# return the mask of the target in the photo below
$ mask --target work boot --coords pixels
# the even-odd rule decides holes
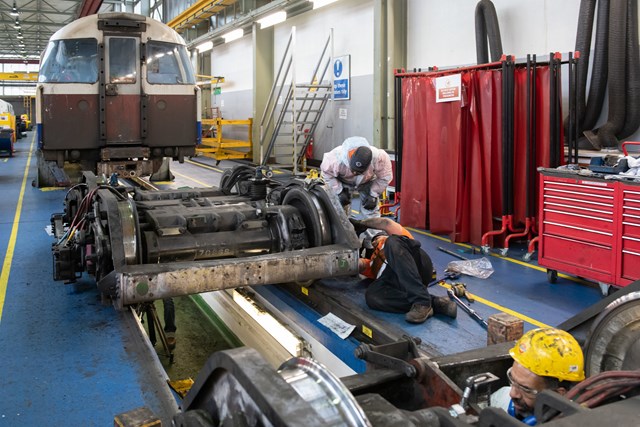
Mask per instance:
[[[442,314],[452,318],[457,318],[457,304],[451,300],[447,297],[441,296],[432,296],[432,304],[433,310],[435,314]]]
[[[405,316],[405,320],[410,323],[422,323],[426,320],[433,315],[433,307],[417,303],[414,303],[411,308],[409,312],[407,312]]]

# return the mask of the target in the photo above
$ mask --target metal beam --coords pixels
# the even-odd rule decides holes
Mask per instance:
[[[186,10],[168,22],[168,26],[179,32],[183,30],[206,20],[218,12],[222,11],[226,7],[231,5],[237,2],[237,0],[200,0],[195,3]]]
[[[407,5],[406,0],[374,0],[374,115],[373,146],[389,150],[395,150],[394,123],[394,99],[392,95],[394,90],[394,68],[404,68],[406,63],[407,42],[406,27]]]
[[[78,13],[77,18],[88,16],[97,13],[99,9],[103,2],[103,0],[83,0]]]
[[[38,81],[38,72],[18,72],[14,73],[0,72],[0,81]],[[9,61],[4,61],[0,60],[0,62],[7,63]],[[23,62],[22,60],[18,62]]]

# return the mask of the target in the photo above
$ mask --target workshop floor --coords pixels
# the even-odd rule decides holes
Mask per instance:
[[[102,303],[93,282],[83,279],[73,286],[52,281],[51,243],[53,239],[46,231],[51,213],[62,211],[64,190],[38,189],[30,185],[36,174],[34,133],[29,132],[28,137],[18,141],[14,158],[0,158],[0,182],[3,192],[3,201],[0,205],[0,255],[3,261],[0,281],[0,426],[37,425],[112,425],[114,415],[145,405],[165,418],[177,410],[176,400],[165,385],[166,378],[179,379],[194,375],[194,366],[183,368],[177,362],[187,360],[186,354],[192,354],[195,367],[207,358],[212,346],[227,343],[227,337],[214,335],[198,315],[199,311],[190,300],[178,300],[178,345],[175,365],[168,366],[162,355],[154,359],[137,337],[136,325],[127,320],[126,314]],[[502,310],[524,319],[526,329],[543,325],[556,325],[600,299],[600,291],[595,287],[561,276],[555,285],[548,284],[544,270],[532,264],[491,255],[490,259],[495,271],[489,279],[463,278],[470,292],[478,297],[472,306],[483,318]],[[486,334],[477,322],[460,312],[456,321],[436,317],[421,325],[409,325],[398,315],[376,312],[376,316],[428,341],[439,353],[448,354],[485,345]],[[223,168],[231,166],[232,162],[217,164],[211,159],[197,158],[197,162],[206,164],[206,168],[197,167],[190,161],[172,166],[176,182],[160,184],[174,188],[217,185]],[[453,257],[438,250],[438,245],[473,258],[464,246],[454,245],[419,230],[412,230],[441,272]],[[340,287],[351,303],[365,310],[362,286],[356,281],[345,281]],[[435,286],[432,293],[444,295],[446,289]],[[161,361],[168,373],[160,366]]]

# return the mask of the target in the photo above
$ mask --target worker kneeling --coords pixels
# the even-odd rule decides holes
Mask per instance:
[[[538,422],[533,415],[536,397],[542,390],[552,390],[563,395],[574,385],[585,378],[584,369],[584,358],[580,346],[573,336],[566,332],[555,328],[533,329],[523,335],[509,352],[514,360],[512,367],[508,369],[506,374],[511,387],[502,387],[491,396],[491,406],[503,408],[511,415],[529,425],[534,425]]]
[[[371,256],[359,259],[359,269],[361,274],[370,279],[375,279],[368,285],[365,295],[366,303],[370,308],[387,312],[406,313],[405,320],[411,323],[422,323],[434,314],[444,314],[455,319],[457,312],[457,305],[446,297],[430,296],[427,286],[431,280],[433,268],[432,261],[409,232],[399,224],[387,218],[369,218],[361,221],[352,220],[358,233],[363,233],[369,229],[381,230],[371,240]]]
[[[358,191],[360,199],[360,213],[364,218],[380,217],[379,198],[386,189],[392,178],[392,167],[389,155],[383,150],[370,146],[367,140],[362,137],[349,137],[341,145],[324,154],[321,166],[321,176],[338,197],[348,216],[351,216],[351,208],[352,192]]]

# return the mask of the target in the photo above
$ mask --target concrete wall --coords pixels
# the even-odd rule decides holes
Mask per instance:
[[[441,1],[437,0],[408,0],[408,20],[407,24],[408,38],[408,69],[437,65],[441,67],[476,63],[475,35],[475,9],[478,0]],[[524,57],[528,54],[548,55],[550,51],[570,52],[574,50],[580,0],[492,0],[497,11],[504,52],[519,57]]]
[[[327,110],[315,136],[314,158],[321,159],[322,153],[333,148],[348,136],[359,135],[372,140],[373,133],[374,41],[374,0],[341,0],[333,4],[292,18],[274,27],[275,68],[276,72],[292,26],[296,26],[297,45],[296,50],[298,77],[308,78],[330,29],[334,28],[334,55],[351,55],[351,74],[352,96],[349,101],[337,101]],[[474,16],[477,0],[407,0],[407,64],[388,64],[393,68],[426,68],[430,66],[448,67],[475,64],[476,60]],[[565,54],[574,50],[580,0],[493,0],[498,16],[504,52],[522,58],[535,53],[541,58],[556,50]],[[254,112],[251,105],[252,79],[252,55],[251,34],[242,39],[214,48],[212,55],[212,74],[226,77],[222,95],[212,101],[221,107],[225,118],[243,119],[250,116],[259,121],[262,111]],[[599,123],[606,121],[606,102]],[[564,91],[568,87],[564,71]],[[640,139],[640,131],[630,139]]]
[[[373,132],[373,2],[369,0],[348,0],[335,3],[290,19],[276,27],[274,34],[276,42],[275,55],[278,67],[292,27],[296,26],[296,70],[297,78],[308,82],[311,78],[325,42],[332,28],[334,37],[333,46],[334,56],[350,55],[351,81],[351,96],[349,100],[337,100],[327,107],[315,133],[314,159],[322,159],[322,154],[340,144],[346,138],[352,136],[363,136],[372,142]]]
[[[292,28],[296,26],[296,74],[298,81],[309,81],[332,27],[334,31],[334,56],[351,55],[351,100],[336,101],[326,109],[315,135],[314,158],[321,159],[323,153],[338,145],[346,138],[354,135],[363,136],[371,140],[373,133],[373,2],[369,0],[343,0],[334,4],[289,19],[274,28],[275,73],[278,69]],[[212,106],[220,108],[223,117],[230,119],[245,119],[252,116],[258,122],[264,111],[255,111],[252,102],[253,81],[252,40],[250,33],[242,38],[216,47],[211,52],[212,75],[225,77],[221,95],[212,97]]]

